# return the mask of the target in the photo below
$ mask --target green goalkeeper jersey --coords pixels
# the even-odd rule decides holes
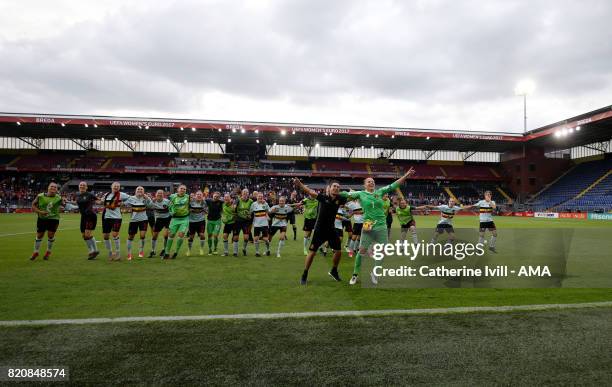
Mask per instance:
[[[304,198],[302,202],[304,207],[304,218],[307,219],[316,219],[318,210],[318,206],[319,204],[318,200],[307,197],[308,198]]]
[[[169,211],[172,217],[178,218],[187,217],[189,214],[189,208],[190,198],[188,194],[181,196],[177,194],[172,194],[169,198],[170,202]]]
[[[404,225],[409,223],[413,218],[412,212],[412,208],[409,204],[404,208],[402,208],[398,206],[396,209],[396,213],[399,221],[401,225]]]
[[[47,215],[38,214],[39,219],[53,219],[58,220],[59,218],[60,207],[62,203],[62,197],[58,194],[52,196],[48,196],[47,193],[41,193],[37,195],[38,201],[38,208],[43,211],[47,211]]]
[[[373,228],[386,228],[386,215],[384,205],[383,195],[397,189],[399,185],[396,182],[376,190],[372,193],[365,191],[341,192],[340,196],[345,198],[356,199],[360,201],[364,214],[364,222],[369,221],[373,223]]]

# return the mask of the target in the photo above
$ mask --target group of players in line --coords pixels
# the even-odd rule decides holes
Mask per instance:
[[[293,192],[289,199],[282,196],[277,199],[272,191],[267,198],[261,193],[244,189],[237,198],[215,192],[208,198],[201,190],[190,196],[185,185],[179,185],[177,192],[166,198],[164,191],[158,190],[153,198],[147,195],[142,187],[138,187],[133,196],[122,192],[119,182],[113,183],[109,192],[97,197],[89,191],[86,182],[81,182],[75,202],[70,203],[77,206],[81,215],[80,229],[88,250],[88,259],[95,259],[99,253],[93,233],[97,224],[96,205],[103,205],[102,228],[104,243],[110,260],[121,260],[121,247],[119,233],[122,222],[121,206],[130,206],[132,211],[128,228],[127,259],[133,260],[133,240],[138,233],[140,240],[137,257],[143,258],[147,228],[152,228],[150,259],[156,255],[157,241],[161,232],[165,240],[160,255],[164,259],[173,259],[177,257],[186,236],[188,241],[187,255],[191,254],[195,236],[199,238],[199,254],[204,255],[205,240],[208,240],[208,255],[218,254],[219,235],[223,240],[223,256],[229,255],[230,239],[233,247],[233,256],[238,256],[240,232],[243,236],[242,254],[246,256],[248,244],[254,242],[256,256],[260,256],[260,241],[265,243],[265,255],[270,255],[271,238],[279,232],[276,256],[280,257],[287,235],[287,226],[291,225],[296,240],[295,209],[303,209],[304,253],[306,257],[301,283],[306,285],[309,269],[318,250],[324,253],[329,249],[333,250],[332,267],[328,274],[336,281],[341,281],[337,270],[341,256],[343,231],[350,233],[345,248],[350,257],[355,257],[353,274],[349,283],[358,283],[363,255],[369,256],[373,244],[389,242],[394,212],[400,223],[402,240],[406,240],[409,232],[413,243],[418,243],[413,210],[437,209],[441,215],[432,239],[434,243],[441,234],[448,233],[448,244],[454,241],[453,217],[458,211],[477,208],[480,213],[479,243],[484,243],[486,230],[491,232],[490,250],[495,251],[497,232],[492,217],[496,207],[489,190],[485,192],[485,198],[473,205],[459,207],[452,198],[445,205],[412,207],[401,195],[399,188],[414,172],[412,168],[392,184],[376,189],[374,178],[365,178],[362,191],[342,191],[339,182],[329,182],[324,192],[318,192],[305,185],[298,179],[293,180],[295,187],[303,191],[306,196],[302,201],[297,201],[297,192]],[[31,207],[38,215],[36,240],[31,260],[38,258],[43,236],[47,233],[47,249],[43,258],[49,260],[59,222],[60,209],[69,203],[59,193],[57,184],[51,182],[46,193],[38,194]],[[400,200],[394,205],[388,196],[396,191],[400,193]],[[376,277],[371,273],[372,282],[377,283]]]

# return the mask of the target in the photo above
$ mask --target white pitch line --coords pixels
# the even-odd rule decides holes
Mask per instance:
[[[36,231],[32,231],[28,232],[13,233],[5,234],[0,234],[0,238],[3,237],[15,236],[19,235],[36,234]],[[79,228],[61,228],[56,231],[60,232],[59,231],[78,230]]]
[[[12,320],[0,321],[0,326],[63,325],[91,324],[110,323],[135,322],[180,321],[221,320],[266,319],[307,318],[318,317],[356,317],[402,315],[427,315],[493,312],[536,311],[570,309],[612,307],[612,300],[603,302],[594,302],[567,304],[551,304],[529,305],[501,306],[467,307],[434,308],[426,309],[403,309],[381,310],[346,311],[304,312],[280,313],[225,314],[215,315],[177,316],[157,316],[101,318],[42,320]]]

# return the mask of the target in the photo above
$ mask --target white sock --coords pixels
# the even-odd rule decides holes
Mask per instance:
[[[132,250],[132,246],[133,240],[129,239],[127,241],[127,250],[128,254],[131,254]]]
[[[52,239],[48,239],[47,244],[47,251],[50,252],[52,251],[53,244],[55,240],[55,238],[50,238]]]
[[[105,239],[104,242],[104,244],[109,253],[112,252],[112,248],[110,239]]]
[[[113,239],[116,253],[119,254],[120,252],[120,238],[118,237],[114,238]]]
[[[42,239],[35,239],[35,243],[34,252],[39,252],[42,241]]]
[[[277,255],[280,255],[280,253],[284,245],[285,241],[283,240],[279,240],[278,246],[277,249]]]

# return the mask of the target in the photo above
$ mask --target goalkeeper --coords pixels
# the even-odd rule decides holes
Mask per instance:
[[[361,265],[362,256],[367,253],[371,256],[371,249],[373,244],[379,243],[388,244],[388,239],[386,219],[387,217],[385,213],[383,195],[391,192],[397,189],[410,176],[414,174],[415,170],[411,167],[403,176],[391,184],[379,189],[375,189],[375,182],[373,178],[369,177],[364,180],[364,191],[341,192],[340,196],[352,200],[357,199],[360,201],[363,212],[364,219],[361,239],[358,252],[355,259],[354,270],[353,275],[349,283],[353,285],[357,283]],[[379,283],[376,277],[372,271],[371,278],[374,284]]]

